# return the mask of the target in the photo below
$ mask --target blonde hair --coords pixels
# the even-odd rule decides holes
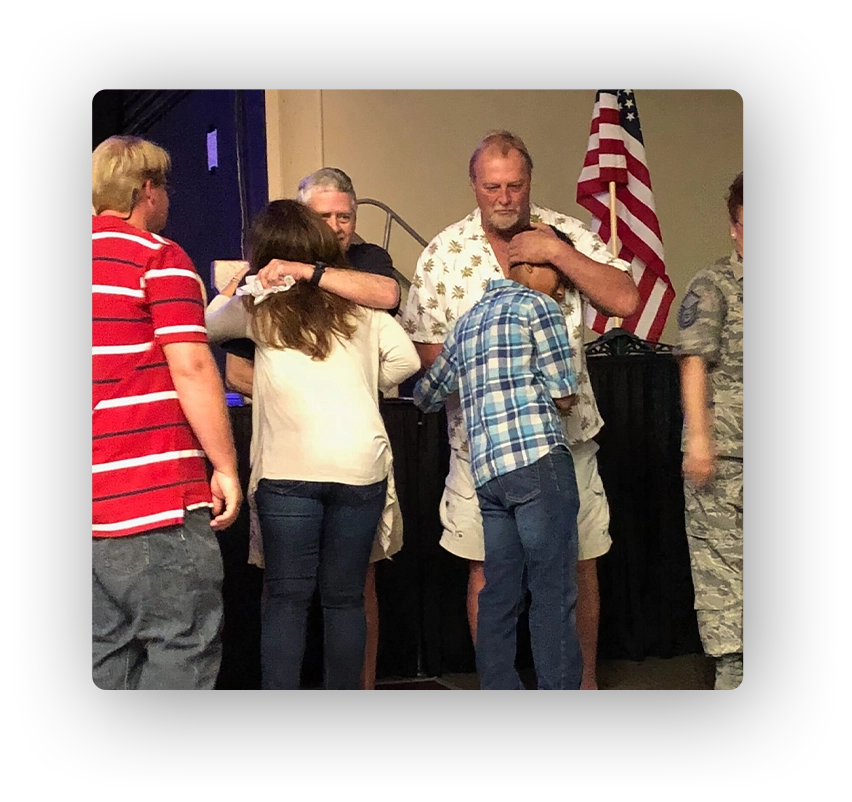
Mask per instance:
[[[148,180],[159,186],[165,185],[167,175],[171,168],[171,158],[164,149],[139,137],[125,136],[113,136],[101,143],[92,153],[92,206],[97,215],[107,210],[130,214],[137,200],[137,194]]]

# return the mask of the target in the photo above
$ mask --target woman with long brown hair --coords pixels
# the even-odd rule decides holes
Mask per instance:
[[[249,236],[250,273],[245,294],[211,302],[207,317],[208,335],[213,342],[247,336],[256,342],[252,414],[250,504],[257,511],[264,552],[266,592],[261,639],[262,688],[295,689],[299,687],[308,609],[314,590],[318,586],[324,619],[325,688],[358,689],[365,644],[363,593],[370,551],[384,504],[391,459],[389,442],[378,407],[378,389],[387,390],[415,373],[420,364],[414,347],[396,320],[384,312],[365,308],[304,281],[290,286],[263,288],[254,273],[274,259],[347,267],[338,239],[317,213],[296,201],[280,200],[271,202],[253,222]]]

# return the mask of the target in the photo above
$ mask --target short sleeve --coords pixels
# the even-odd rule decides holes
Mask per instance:
[[[177,244],[169,243],[160,250],[155,258],[150,261],[144,276],[146,298],[148,302],[156,340],[162,345],[178,342],[207,342],[204,314],[205,308],[203,297],[202,282],[189,257]]]
[[[403,327],[413,341],[424,343],[440,343],[444,341],[451,327],[448,325],[445,298],[447,292],[442,280],[447,268],[442,252],[440,234],[424,250],[419,257],[401,320]]]
[[[393,279],[399,285],[391,256],[383,247],[369,243],[359,243],[350,247],[347,253],[348,259],[353,268],[360,271]],[[399,304],[386,311],[392,316],[396,316],[399,310]]]
[[[720,342],[722,323],[725,311],[725,300],[711,273],[705,270],[698,273],[690,283],[678,309],[678,339],[674,353],[681,356],[699,356],[711,362],[717,361],[720,351]]]
[[[630,272],[630,266],[628,262],[613,255],[598,234],[584,227],[564,231],[570,236],[577,251],[588,257],[594,261],[614,267],[624,272]]]
[[[368,243],[362,243],[351,247],[348,254],[350,263],[354,269],[372,274],[395,278],[395,271],[391,256],[384,248]]]

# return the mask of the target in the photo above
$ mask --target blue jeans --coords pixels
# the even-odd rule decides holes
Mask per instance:
[[[308,610],[314,591],[318,587],[323,614],[325,687],[329,689],[359,689],[366,637],[363,596],[371,549],[385,501],[386,480],[364,486],[305,481],[261,479],[255,497],[264,549],[266,596],[261,625],[261,665],[263,689],[298,689],[305,647]]]
[[[223,566],[217,539],[210,525],[210,509],[204,508],[186,512],[183,524],[132,535],[112,538],[92,538],[92,602],[93,682],[101,689],[213,689],[221,661],[222,596]]]
[[[575,609],[577,594],[576,567],[578,550],[576,518],[580,505],[572,457],[567,449],[558,447],[533,464],[494,478],[477,490],[483,522],[485,549],[485,586],[480,592],[477,630],[476,663],[482,689],[523,689],[515,667],[517,623],[525,595],[525,576],[531,596],[529,623],[532,652],[539,689],[579,689],[582,677],[582,659],[576,630]]]

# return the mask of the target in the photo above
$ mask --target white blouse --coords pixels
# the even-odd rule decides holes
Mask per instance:
[[[388,478],[392,465],[390,445],[378,404],[378,389],[386,392],[414,374],[421,366],[415,347],[398,322],[388,313],[359,306],[359,319],[351,340],[336,340],[328,357],[320,362],[297,350],[273,348],[255,338],[242,296],[228,298],[219,294],[206,308],[206,326],[209,339],[215,343],[244,336],[256,341],[252,402],[251,474],[249,484],[250,503],[260,478],[332,482],[362,486]]]

